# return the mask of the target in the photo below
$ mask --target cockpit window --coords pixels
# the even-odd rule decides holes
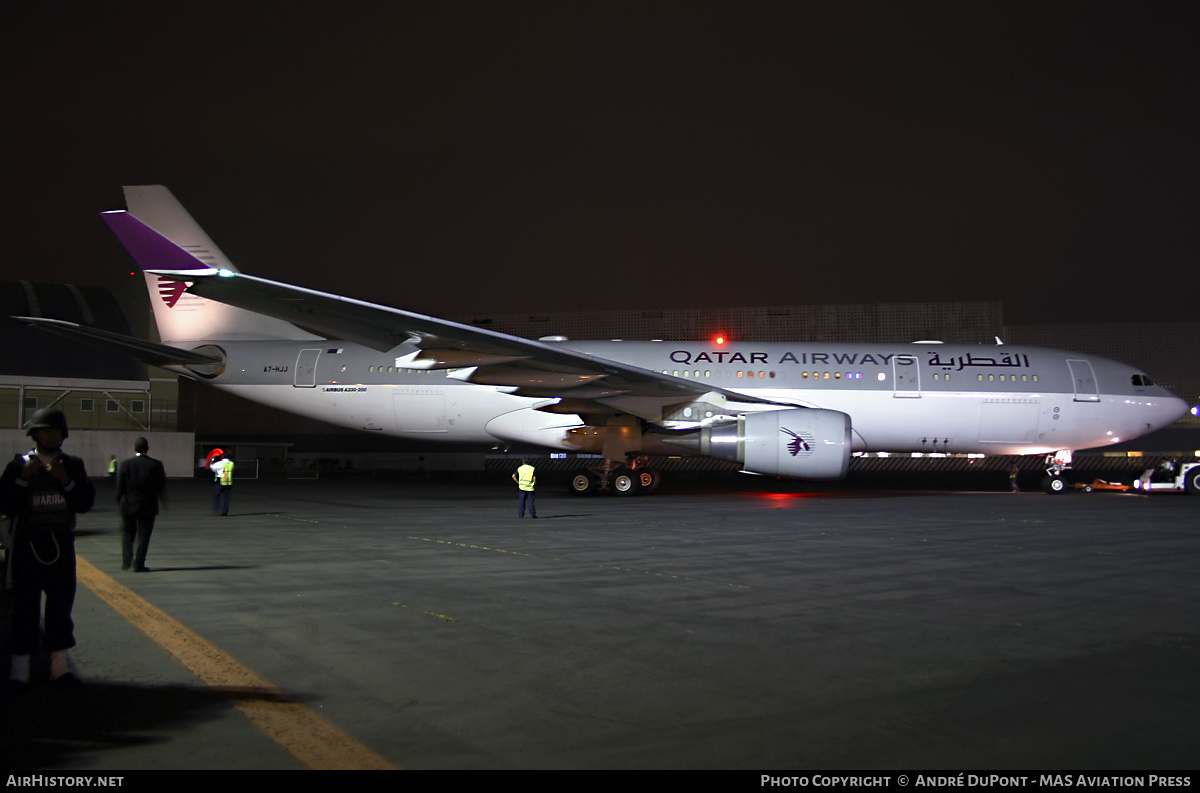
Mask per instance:
[[[1132,384],[1135,386],[1153,386],[1154,384],[1152,380],[1148,376],[1140,374],[1136,374],[1132,376]]]

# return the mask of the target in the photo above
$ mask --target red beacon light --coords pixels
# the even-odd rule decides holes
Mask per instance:
[[[718,334],[713,337],[713,341],[716,345],[720,346],[725,344],[727,340],[726,336],[722,334]]]

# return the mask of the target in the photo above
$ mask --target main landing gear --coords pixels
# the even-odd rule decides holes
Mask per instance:
[[[623,462],[606,459],[600,464],[589,469],[575,473],[569,483],[569,491],[576,495],[593,495],[601,491],[610,492],[623,496],[652,493],[661,482],[661,476],[657,469],[647,467],[648,458],[639,455]]]

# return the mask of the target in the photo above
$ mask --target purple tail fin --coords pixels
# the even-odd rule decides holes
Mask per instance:
[[[143,270],[158,273],[199,276],[216,274],[217,270],[196,256],[185,250],[126,211],[103,212],[102,217]]]

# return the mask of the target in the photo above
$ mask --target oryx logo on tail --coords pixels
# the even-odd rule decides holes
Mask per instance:
[[[168,307],[173,308],[180,299],[188,285],[186,282],[171,279],[163,276],[158,276],[158,288],[159,296]]]
[[[816,439],[812,436],[803,436],[786,428],[781,427],[779,431],[791,437],[792,440],[788,441],[787,446],[789,454],[794,457],[803,455],[807,456],[812,454],[811,442]]]

